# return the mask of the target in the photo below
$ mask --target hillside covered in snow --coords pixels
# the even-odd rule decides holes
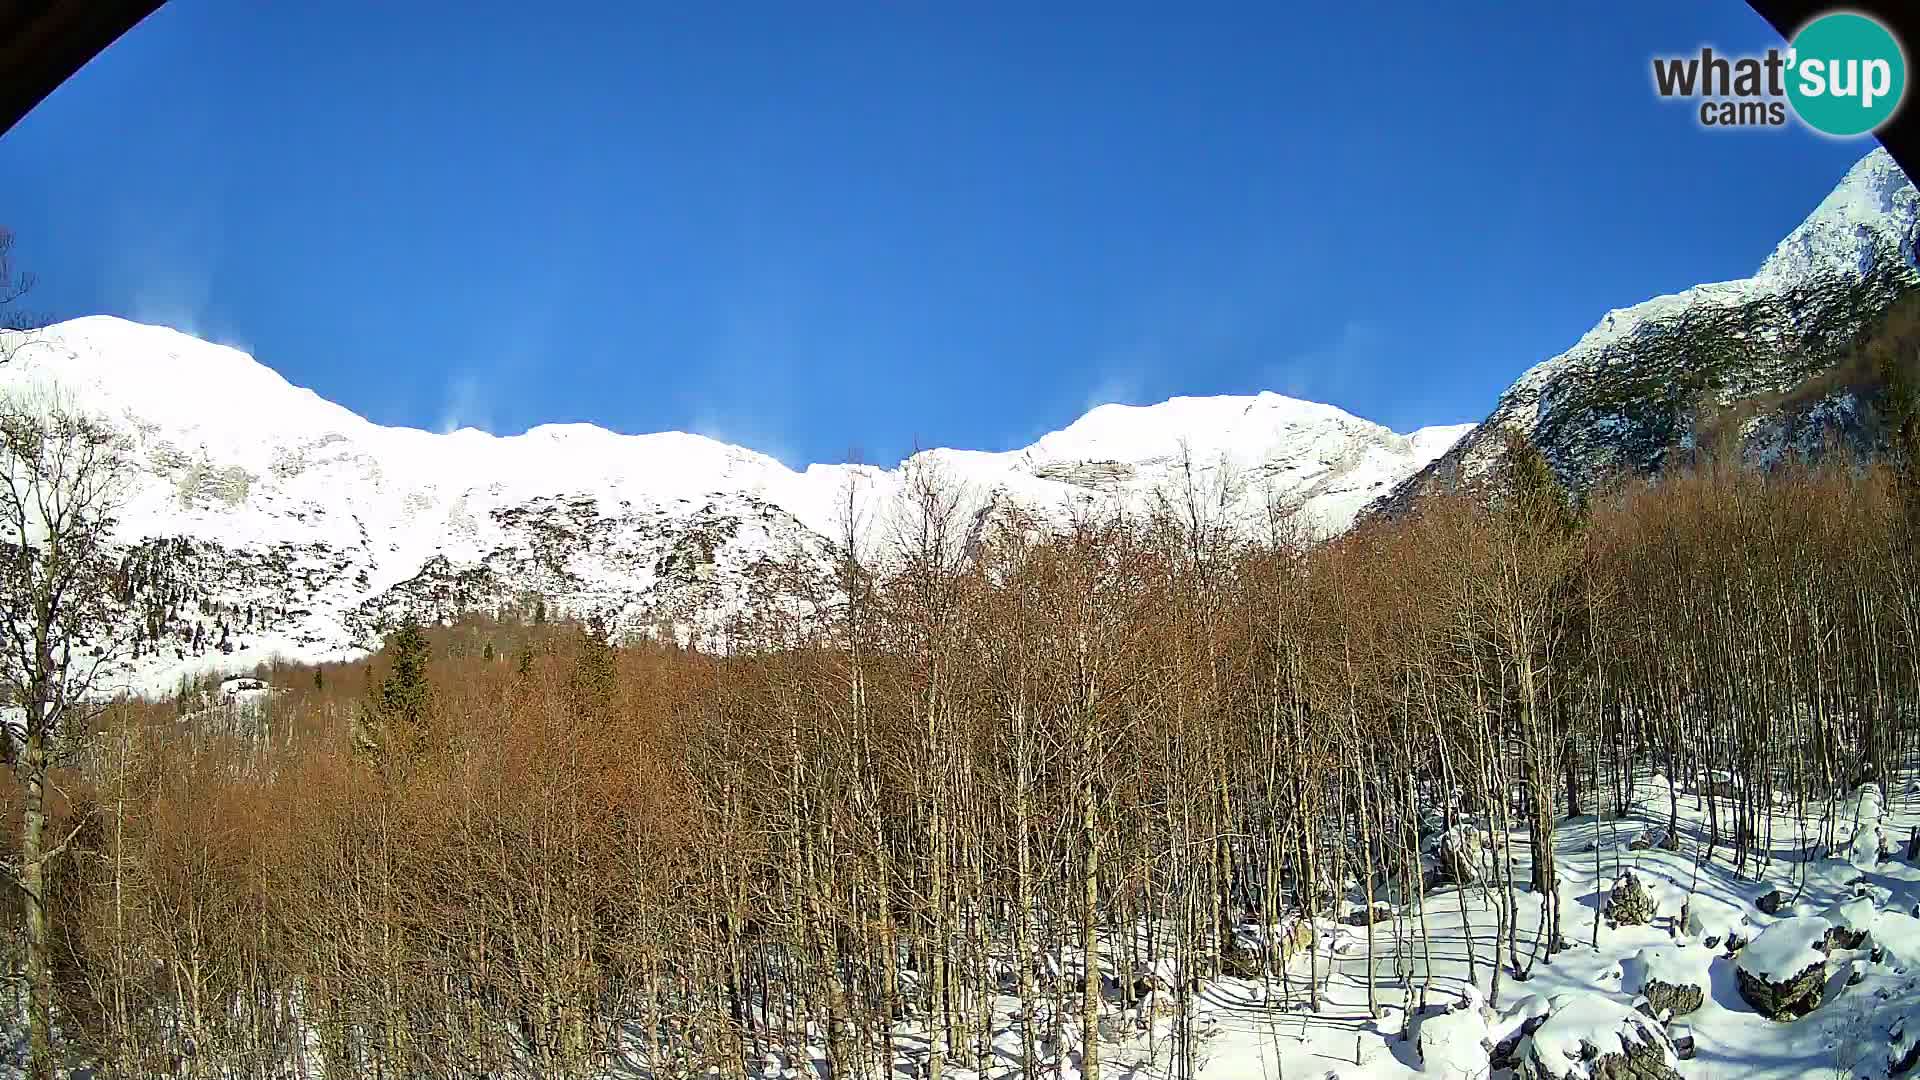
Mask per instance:
[[[0,385],[25,390],[55,386],[84,410],[104,416],[128,436],[136,471],[118,536],[127,549],[131,613],[151,637],[131,675],[134,686],[162,690],[197,666],[246,667],[274,656],[320,660],[370,648],[405,616],[429,620],[547,603],[557,613],[603,618],[623,634],[660,631],[712,641],[723,621],[774,575],[824,575],[851,497],[868,551],[885,550],[893,501],[907,469],[926,467],[965,487],[981,505],[1010,502],[1052,514],[1085,504],[1145,506],[1190,463],[1209,487],[1230,473],[1240,511],[1252,514],[1271,497],[1299,510],[1322,533],[1345,529],[1359,508],[1445,451],[1465,427],[1437,427],[1402,435],[1329,406],[1278,396],[1179,398],[1153,406],[1104,405],[1026,448],[1007,452],[929,450],[893,469],[835,463],[795,471],[767,455],[688,433],[623,435],[585,424],[546,425],[506,438],[471,429],[442,433],[379,426],[288,381],[248,354],[164,328],[93,316],[41,330],[0,372]]]
[[[84,410],[104,416],[127,435],[136,471],[118,539],[126,548],[126,602],[142,643],[125,685],[159,691],[198,668],[244,669],[274,656],[315,661],[360,653],[407,616],[429,621],[548,605],[557,613],[604,620],[619,634],[659,633],[722,647],[726,623],[775,585],[786,595],[825,585],[850,507],[865,555],[884,554],[905,477],[924,468],[967,490],[970,509],[1015,505],[1058,518],[1086,505],[1143,508],[1187,483],[1230,494],[1232,512],[1251,522],[1277,503],[1323,537],[1347,529],[1362,511],[1403,508],[1423,494],[1486,474],[1509,428],[1528,434],[1567,485],[1579,491],[1613,470],[1656,471],[1718,417],[1730,417],[1746,454],[1761,462],[1835,437],[1872,446],[1872,403],[1834,370],[1894,301],[1919,286],[1920,195],[1883,150],[1864,157],[1748,280],[1704,285],[1609,313],[1571,348],[1522,374],[1484,422],[1397,433],[1337,408],[1276,395],[1175,398],[1152,406],[1103,405],[1021,450],[930,449],[893,468],[821,463],[797,471],[760,452],[681,432],[623,435],[585,424],[548,424],[508,437],[465,428],[447,433],[379,426],[284,379],[266,362],[170,329],[97,316],[39,330],[0,371],[0,388],[57,386]]]

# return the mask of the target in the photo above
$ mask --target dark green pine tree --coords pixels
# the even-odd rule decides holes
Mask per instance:
[[[399,752],[416,752],[423,748],[432,702],[432,688],[426,676],[430,645],[418,624],[410,619],[388,641],[388,652],[393,656],[390,668],[374,696],[372,715],[366,731],[355,733],[357,747],[373,751],[384,760]]]
[[[570,689],[576,714],[582,721],[603,722],[612,716],[616,681],[614,648],[605,626],[596,620],[583,633],[571,680]]]
[[[1910,487],[1920,483],[1920,293],[1915,293],[1892,309],[1866,351],[1880,386],[1878,409],[1890,458],[1905,484]]]
[[[1544,455],[1527,435],[1515,429],[1507,428],[1502,431],[1503,443],[1502,462],[1505,470],[1507,511],[1516,524],[1561,533],[1572,532],[1579,524],[1578,512]]]

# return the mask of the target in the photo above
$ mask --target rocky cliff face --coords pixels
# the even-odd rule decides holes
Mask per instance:
[[[1703,285],[1609,313],[1570,349],[1531,368],[1504,393],[1491,414],[1448,451],[1371,508],[1389,512],[1406,507],[1423,494],[1481,478],[1500,455],[1503,429],[1516,429],[1533,438],[1563,483],[1580,492],[1611,471],[1658,471],[1675,451],[1688,451],[1716,418],[1730,424],[1748,459],[1763,463],[1791,450],[1811,450],[1832,435],[1862,446],[1872,442],[1867,407],[1844,380],[1822,380],[1896,299],[1919,286],[1920,194],[1884,150],[1864,157],[1748,280]]]

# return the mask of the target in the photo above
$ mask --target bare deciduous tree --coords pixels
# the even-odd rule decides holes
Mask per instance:
[[[52,964],[45,883],[47,863],[64,852],[74,833],[49,844],[49,774],[67,736],[84,730],[103,693],[102,678],[111,657],[110,632],[115,565],[107,546],[126,471],[123,443],[115,432],[50,389],[28,389],[0,397],[0,688],[8,709],[4,755],[24,789],[19,861],[8,870],[24,901],[32,1074],[39,1078],[53,1076],[51,1033]]]

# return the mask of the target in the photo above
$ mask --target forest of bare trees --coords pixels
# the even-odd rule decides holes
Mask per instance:
[[[1523,980],[1571,942],[1564,912],[1514,900],[1553,881],[1552,838],[1567,814],[1624,813],[1634,778],[1667,777],[1677,844],[1682,797],[1711,809],[1698,856],[1752,876],[1768,858],[1837,842],[1826,804],[1913,761],[1920,601],[1914,501],[1897,468],[1840,463],[1761,472],[1708,464],[1569,504],[1521,443],[1510,456],[1515,493],[1492,508],[1465,496],[1432,500],[1416,515],[1308,546],[1279,506],[1255,536],[1227,522],[1231,477],[1198,468],[1150,514],[1085,513],[1064,525],[977,508],[931,472],[911,484],[867,547],[843,543],[834,596],[809,596],[814,616],[744,617],[730,656],[610,642],[591,626],[483,621],[401,634],[373,663],[263,672],[280,691],[222,707],[204,686],[172,703],[120,703],[70,738],[50,788],[48,833],[73,839],[46,870],[61,1039],[117,1076],[587,1076],[627,1063],[666,1076],[735,1075],[821,1047],[832,1072],[872,1076],[909,1029],[932,1038],[916,1068],[1005,1074],[988,1047],[995,1030],[1018,1032],[1021,1075],[1100,1077],[1102,1036],[1179,1003],[1213,972],[1270,981],[1271,1000],[1313,1004],[1323,963],[1299,913],[1369,922],[1372,936],[1417,940],[1424,894],[1463,879],[1502,911],[1501,939],[1468,959],[1500,980]],[[1454,826],[1515,840],[1490,859],[1429,843]],[[1193,1042],[1176,1018],[1156,1053],[1177,1073]],[[1790,835],[1803,812],[1828,823],[1829,835]],[[1410,984],[1393,1001],[1418,1009],[1429,988]]]
[[[11,992],[43,1014],[68,1056],[116,1076],[373,1077],[766,1075],[764,1064],[873,1078],[904,1056],[917,1074],[1102,1080],[1101,1045],[1144,1028],[1161,1069],[1192,1074],[1189,995],[1216,973],[1263,982],[1270,1007],[1318,1009],[1326,965],[1311,918],[1365,926],[1368,1010],[1428,1006],[1432,975],[1375,986],[1375,942],[1421,948],[1430,904],[1482,902],[1498,913],[1496,935],[1465,947],[1497,997],[1602,925],[1561,910],[1554,837],[1570,816],[1622,820],[1737,876],[1776,876],[1845,840],[1842,796],[1869,779],[1893,791],[1917,752],[1913,705],[1920,688],[1920,512],[1911,370],[1881,364],[1888,456],[1745,468],[1716,455],[1569,499],[1540,455],[1515,438],[1491,490],[1429,498],[1413,513],[1311,544],[1282,504],[1248,527],[1243,480],[1197,461],[1144,512],[1084,509],[1065,521],[989,504],[930,469],[911,471],[902,495],[879,510],[848,493],[830,588],[798,572],[739,614],[727,655],[612,640],[594,624],[542,617],[401,630],[371,662],[262,670],[263,689],[202,681],[170,700],[34,713],[53,699],[31,595],[54,564],[14,558],[27,721],[8,750],[33,762],[7,790]],[[1705,811],[1697,832],[1682,820],[1682,799]],[[1019,1051],[998,1061],[993,1041],[1010,1032]]]

